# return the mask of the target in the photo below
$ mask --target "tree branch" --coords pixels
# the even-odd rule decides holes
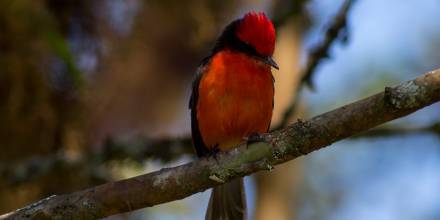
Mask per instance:
[[[314,91],[314,86],[312,82],[312,77],[317,67],[322,60],[329,57],[329,51],[331,46],[342,33],[346,34],[345,35],[345,39],[347,36],[347,15],[350,9],[353,4],[353,0],[346,0],[338,12],[333,19],[326,32],[323,41],[312,50],[308,57],[306,65],[303,71],[302,77],[300,81],[300,85],[296,87],[296,91],[290,103],[284,112],[281,120],[279,124],[275,128],[275,130],[285,127],[288,123],[290,118],[295,112],[299,101],[300,91],[305,84]]]
[[[76,170],[80,170],[90,176],[91,179],[97,180],[98,183],[109,181],[111,176],[109,172],[101,167],[96,159],[92,160],[87,160],[87,158],[69,158],[60,152],[59,154],[53,154],[45,156],[37,156],[29,158],[24,161],[0,163],[0,178],[2,181],[2,187],[12,187],[17,186],[17,184],[25,183],[33,179],[48,175],[59,174],[63,174],[66,172],[72,172]]]
[[[168,138],[170,137],[151,139],[153,138],[137,137],[139,138],[130,139],[129,141],[125,141],[121,140],[117,141],[109,139],[105,142],[104,147],[102,151],[97,154],[102,156],[103,161],[113,159],[121,159],[130,158],[135,160],[139,162],[142,162],[149,158],[159,159],[164,162],[168,162],[180,157],[185,154],[194,154],[194,151],[192,147],[192,141],[190,137],[186,137]]]
[[[69,159],[62,152],[41,156],[37,156],[11,163],[0,163],[0,177],[7,186],[23,183],[47,174],[56,169],[63,168],[67,171],[71,168],[83,166],[89,169],[89,173],[96,177],[103,177],[103,169],[94,169],[104,162],[121,159],[129,158],[138,162],[142,162],[150,158],[159,159],[163,162],[168,162],[185,155],[193,155],[194,153],[190,137],[168,138],[162,138],[154,139],[142,137],[138,137],[128,140],[117,140],[109,139],[103,144],[103,149],[98,152],[87,154],[75,159]]]
[[[419,77],[414,80],[403,83],[393,88],[387,87],[385,91],[318,116],[306,121],[300,120],[284,129],[265,134],[265,141],[248,145],[242,144],[236,149],[224,154],[220,154],[215,158],[205,158],[186,164],[115,182],[112,182],[70,194],[49,197],[29,206],[1,216],[0,219],[95,219],[176,200],[184,198],[193,194],[224,183],[236,178],[248,175],[261,170],[271,170],[273,166],[293,159],[329,145],[335,142],[396,118],[402,117],[431,104],[440,101],[440,69],[438,69]]]
[[[346,0],[342,6],[339,11],[335,16],[333,20],[324,36],[324,38],[320,45],[313,49],[307,62],[304,73],[302,77],[302,81],[306,82],[309,87],[313,89],[314,88],[313,84],[311,80],[312,75],[316,68],[322,60],[324,58],[329,58],[329,50],[332,44],[343,34],[347,34],[347,17],[349,10],[353,4],[353,0]],[[348,36],[343,36],[344,38]]]

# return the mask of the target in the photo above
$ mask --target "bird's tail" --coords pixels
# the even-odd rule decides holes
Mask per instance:
[[[243,182],[243,178],[239,178],[220,186],[213,188],[207,210],[205,220],[242,220],[246,219],[246,204],[244,186]]]

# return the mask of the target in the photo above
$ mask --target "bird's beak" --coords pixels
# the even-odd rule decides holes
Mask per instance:
[[[279,70],[279,66],[278,65],[274,60],[272,57],[266,57],[264,60],[265,63],[273,67],[278,70]]]

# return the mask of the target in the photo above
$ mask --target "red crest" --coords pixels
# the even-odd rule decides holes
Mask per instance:
[[[258,13],[254,12],[250,12],[245,14],[240,23],[236,31],[238,38],[244,42],[254,47],[257,51],[259,53],[265,56],[272,56],[274,51],[275,43],[275,29],[270,19],[262,12]]]

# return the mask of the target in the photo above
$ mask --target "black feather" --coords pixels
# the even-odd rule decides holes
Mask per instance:
[[[208,154],[210,151],[205,144],[201,135],[198,124],[197,115],[197,105],[199,93],[199,84],[203,74],[209,61],[209,59],[205,59],[199,67],[196,74],[196,77],[193,83],[192,88],[192,92],[189,103],[189,108],[191,111],[191,127],[193,144],[196,151],[196,153],[198,157],[202,157]]]
[[[218,186],[213,189],[205,216],[205,220],[241,220],[246,219],[246,200],[244,187],[243,178],[239,178],[231,181],[223,185]]]

